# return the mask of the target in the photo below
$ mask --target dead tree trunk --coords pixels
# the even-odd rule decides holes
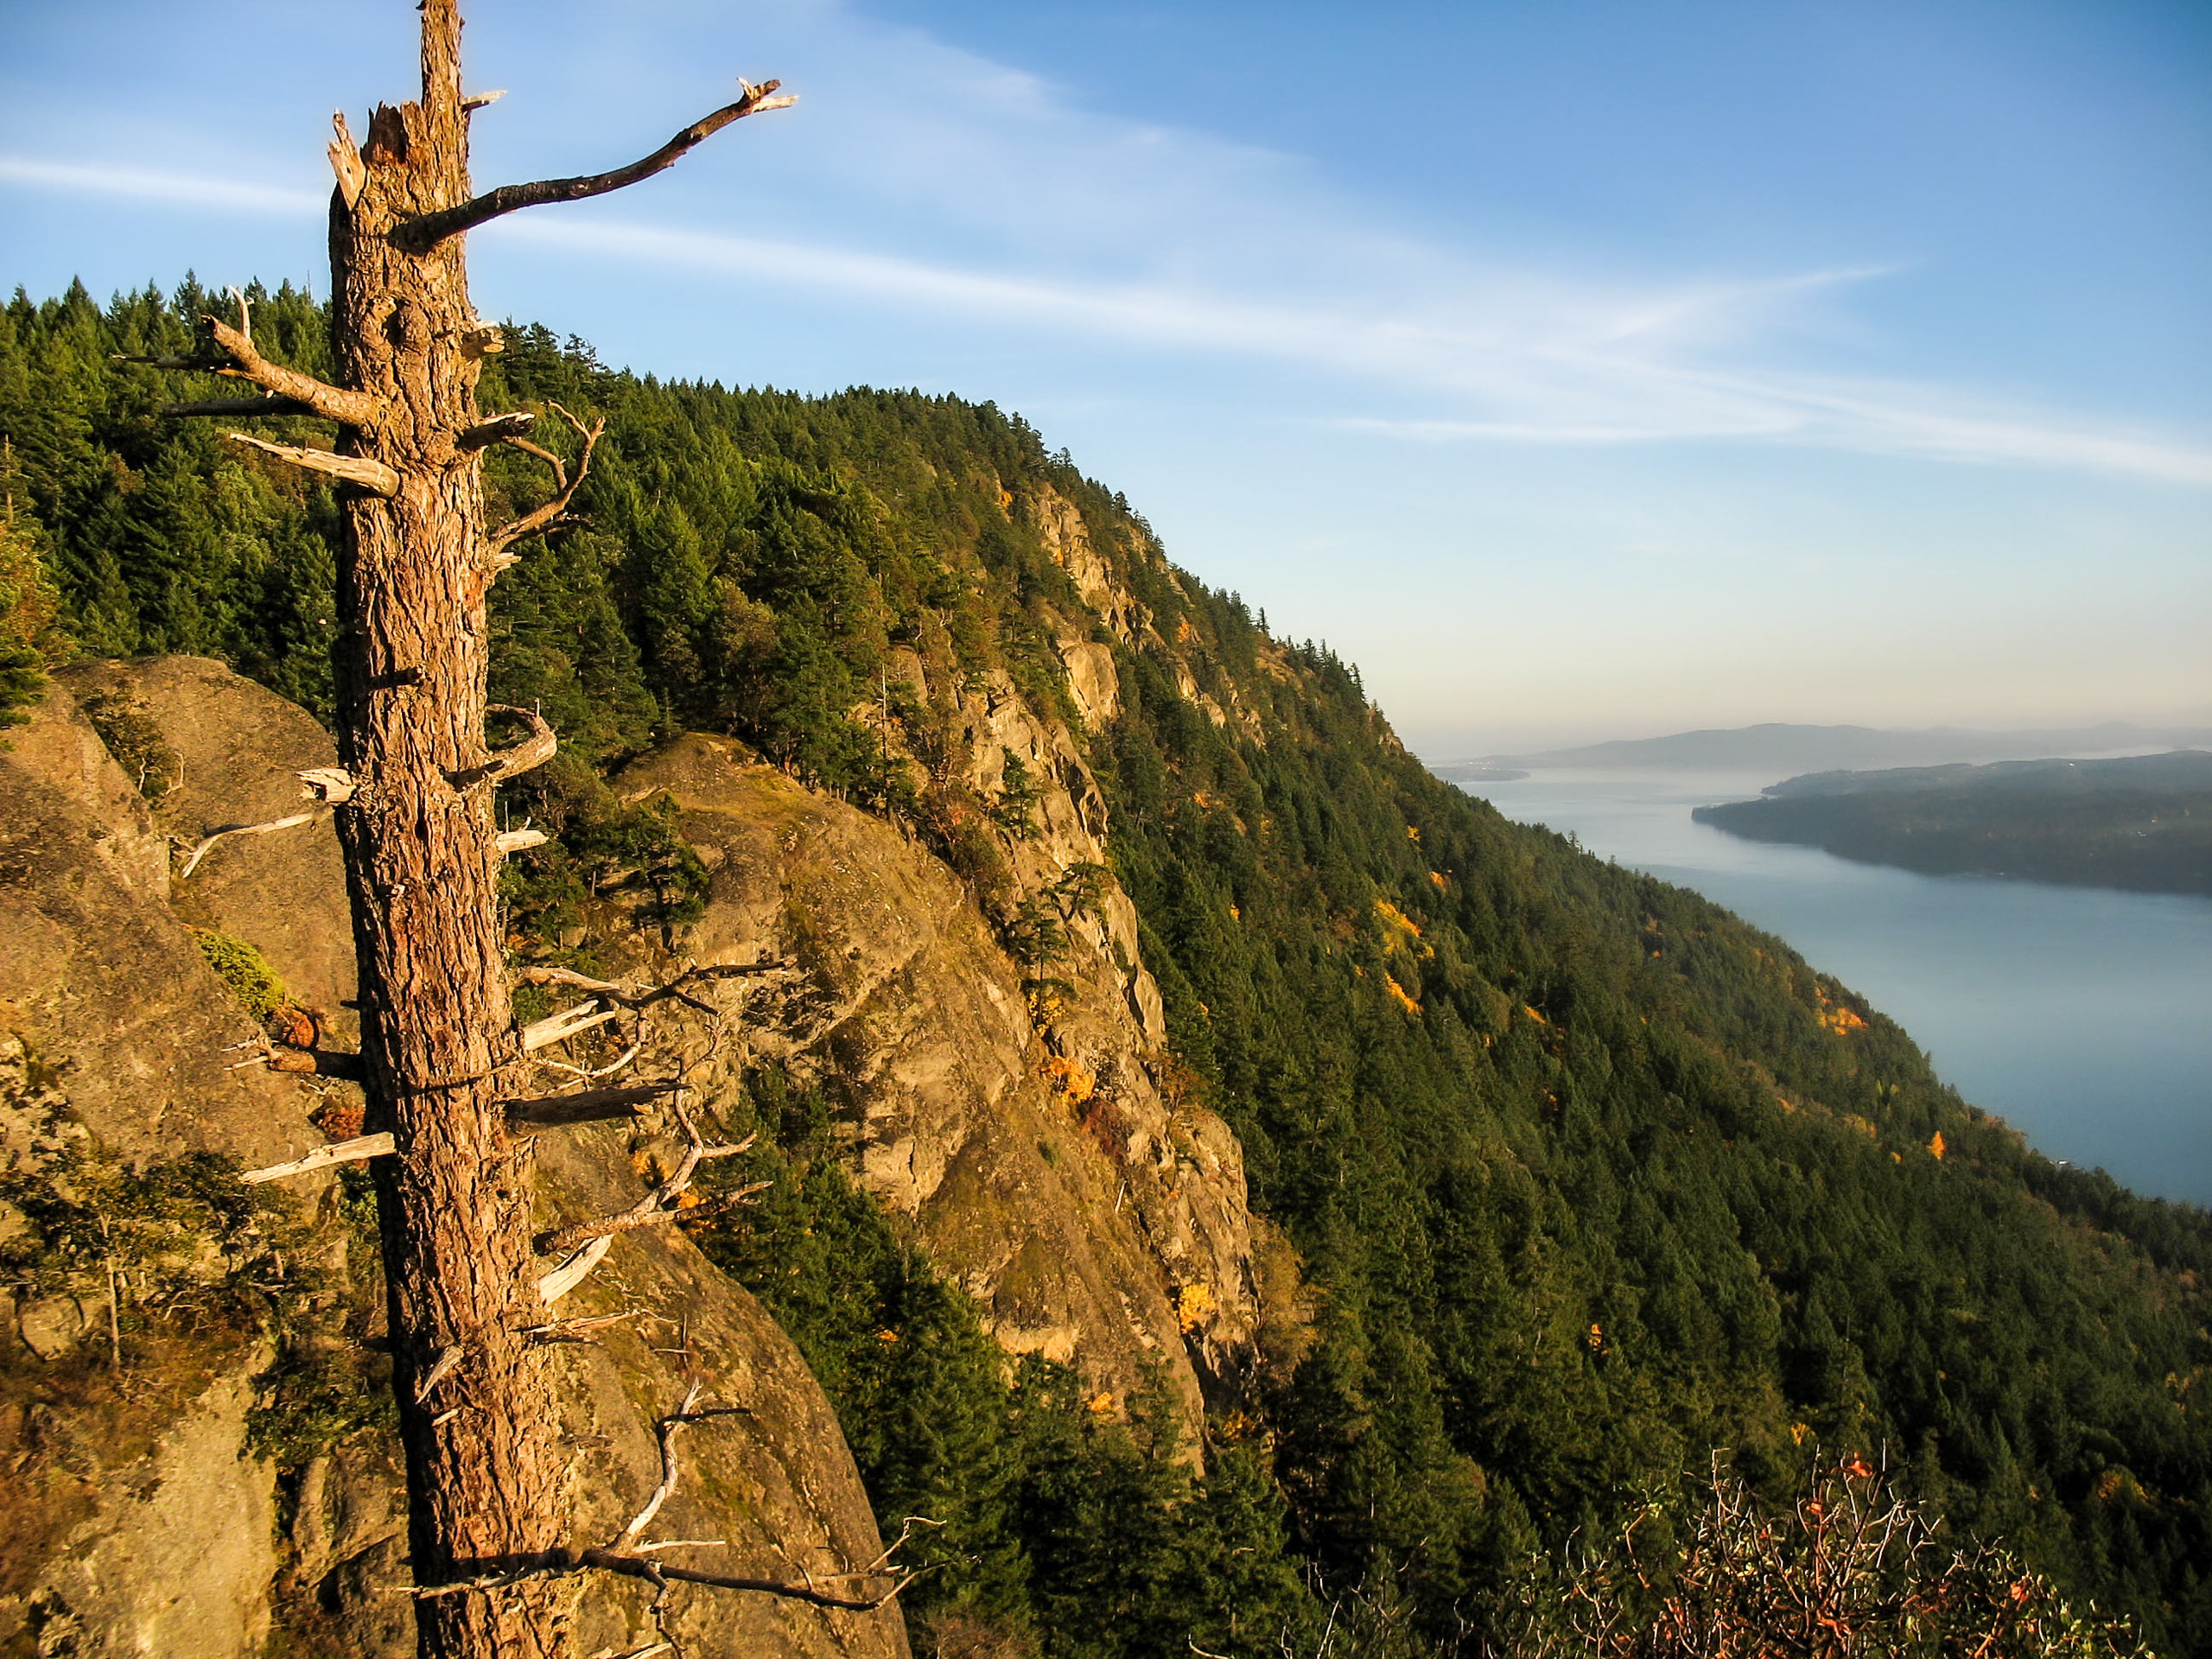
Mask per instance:
[[[339,180],[330,213],[336,385],[270,364],[257,353],[244,301],[236,324],[210,318],[213,354],[192,365],[260,385],[265,399],[184,406],[175,413],[312,413],[339,423],[334,452],[243,441],[341,483],[347,521],[338,577],[338,746],[347,773],[336,795],[358,953],[371,1127],[391,1131],[394,1153],[374,1162],[408,1483],[413,1573],[423,1587],[505,1580],[499,1591],[426,1596],[417,1601],[421,1652],[441,1659],[552,1655],[563,1647],[559,1568],[570,1569],[548,1363],[527,1332],[543,1325],[525,1141],[510,1134],[503,1102],[518,1094],[524,1048],[512,1018],[494,893],[500,855],[492,800],[498,780],[550,758],[553,737],[539,721],[512,750],[487,752],[486,596],[511,543],[555,521],[581,481],[594,428],[574,470],[521,437],[528,416],[480,421],[475,396],[481,358],[499,343],[470,304],[463,256],[467,229],[514,209],[617,189],[661,169],[731,120],[791,102],[756,88],[618,172],[471,194],[467,160],[472,101],[461,88],[458,0],[423,0],[420,101],[377,108],[357,149],[341,116],[329,154]],[[484,447],[516,442],[553,464],[556,493],[543,507],[501,530],[486,527],[479,467]]]
[[[467,200],[467,142],[454,0],[424,8],[422,101],[376,111],[356,162],[334,144],[341,182],[330,212],[335,359],[341,385],[376,398],[379,418],[349,429],[342,450],[390,469],[396,489],[353,492],[338,576],[340,755],[357,782],[353,810],[340,816],[359,966],[368,1092],[399,1152],[375,1165],[410,1508],[410,1547],[416,1581],[426,1586],[541,1558],[561,1544],[563,1526],[547,1359],[521,1332],[541,1314],[531,1248],[531,1185],[498,1102],[517,1090],[504,1073],[518,1058],[497,920],[495,829],[485,744],[486,595],[492,581],[477,452],[461,441],[477,423],[476,380],[489,335],[470,305],[461,237],[412,251],[394,237],[411,219]],[[452,1596],[420,1605],[424,1655],[550,1655],[558,1643],[550,1585],[492,1597]],[[463,1356],[427,1398],[420,1382],[453,1347]]]

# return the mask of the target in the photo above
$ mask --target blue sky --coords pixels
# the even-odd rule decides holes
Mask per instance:
[[[945,389],[1017,410],[1145,512],[1179,562],[1350,656],[1409,741],[1438,760],[1526,743],[1778,719],[1911,725],[2212,716],[2212,9],[2199,3],[1651,3],[1063,5],[888,0],[481,2],[470,8],[471,84],[512,92],[475,124],[479,186],[614,165],[730,97],[733,76],[781,76],[800,105],[728,130],[671,174],[604,201],[518,216],[472,239],[479,307],[588,336],[608,360],[671,375],[826,390],[856,382]],[[411,91],[413,9],[403,0],[90,0],[0,13],[0,280],[48,294],[79,274],[99,293],[180,276],[323,282],[320,227],[327,116]]]

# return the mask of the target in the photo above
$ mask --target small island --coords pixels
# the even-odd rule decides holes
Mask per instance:
[[[1697,807],[1693,818],[1745,839],[1813,846],[1856,861],[1886,864],[1923,874],[1984,875],[2149,892],[2212,895],[2212,752],[2182,750],[2161,754],[2082,760],[2057,759],[1805,774],[1768,787],[1760,799]]]

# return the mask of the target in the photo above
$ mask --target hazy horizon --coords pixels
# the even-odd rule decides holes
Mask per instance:
[[[1685,726],[1625,718],[1567,726],[1490,728],[1438,722],[1408,729],[1403,722],[1393,722],[1408,747],[1434,766],[1703,734],[1745,731],[1774,724],[1810,730],[1850,728],[1907,737],[1954,732],[1997,737],[2031,733],[2090,733],[2107,725],[2125,725],[2145,730],[2212,734],[2212,705],[2154,718],[2099,717],[2051,721],[1977,721],[1936,720],[1886,724],[1847,720],[1773,721],[1753,719]],[[1506,741],[1494,741],[1502,730]]]
[[[729,97],[734,75],[783,77],[798,107],[732,130],[664,177],[607,201],[516,216],[472,239],[474,290],[485,314],[542,321],[642,372],[828,391],[852,383],[921,386],[1013,408],[1147,516],[1179,563],[1265,609],[1276,632],[1338,649],[1414,747],[1497,752],[1774,721],[1891,727],[2162,723],[2212,704],[2212,13],[2183,3],[1909,4],[1461,9],[1253,4],[1039,10],[1003,0],[668,0],[632,9],[484,0],[469,7],[471,83],[516,89],[474,124],[479,186],[617,165]],[[321,291],[327,120],[412,91],[414,10],[394,0],[334,0],[306,14],[269,0],[113,1],[0,17],[0,278],[46,296],[81,275],[96,294],[180,279],[296,281]],[[217,98],[246,41],[256,96]]]

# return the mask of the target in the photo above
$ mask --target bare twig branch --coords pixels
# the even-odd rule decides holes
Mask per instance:
[[[459,206],[413,219],[393,232],[394,241],[416,251],[425,251],[439,242],[503,215],[531,207],[583,200],[627,187],[670,167],[710,136],[746,116],[791,105],[795,97],[773,97],[780,84],[773,79],[756,87],[741,79],[741,98],[683,129],[658,149],[627,166],[602,174],[505,186]]]
[[[659,1421],[657,1427],[662,1465],[661,1480],[643,1507],[613,1541],[613,1546],[628,1546],[640,1535],[674,1490],[678,1477],[674,1446],[676,1431],[688,1420],[703,1389],[703,1382],[694,1380],[676,1411]]]
[[[845,1597],[784,1581],[715,1573],[653,1561],[650,1557],[602,1549],[587,1549],[579,1553],[580,1566],[659,1583],[673,1581],[730,1590],[756,1592],[836,1611],[872,1611],[887,1605],[920,1576],[919,1573],[903,1573],[882,1592],[870,1597]]]
[[[684,988],[691,983],[746,977],[778,976],[792,970],[794,964],[789,958],[773,958],[753,963],[690,965],[674,979],[642,992],[632,992],[617,983],[591,978],[562,968],[535,965],[518,969],[514,977],[518,983],[565,985],[588,991],[599,999],[625,1008],[640,1010],[672,998],[713,1017],[718,1011],[684,994]]]
[[[244,1184],[257,1184],[396,1153],[394,1135],[385,1132],[336,1142],[316,1148],[295,1161],[243,1173],[238,1179]]]
[[[573,1224],[543,1236],[539,1242],[541,1253],[550,1254],[594,1240],[609,1238],[621,1232],[678,1221],[702,1220],[743,1203],[772,1184],[765,1181],[747,1185],[687,1207],[662,1205],[658,1191],[629,1211]],[[749,1150],[749,1146],[717,1149],[721,1156]]]
[[[639,1546],[636,1541],[676,1490],[680,1474],[676,1446],[677,1431],[684,1426],[724,1416],[751,1414],[740,1406],[698,1407],[704,1383],[694,1380],[677,1409],[655,1424],[662,1465],[659,1482],[643,1506],[605,1548],[577,1552],[581,1565],[650,1580],[664,1590],[671,1580],[722,1588],[758,1591],[817,1605],[847,1611],[869,1611],[886,1605],[914,1580],[916,1573],[887,1569],[891,1558],[908,1541],[916,1524],[939,1524],[919,1517],[908,1517],[897,1540],[866,1567],[797,1585],[679,1568],[650,1560],[652,1553],[688,1543],[704,1545],[710,1541],[668,1541]],[[821,1584],[847,1582],[872,1578],[890,1578],[893,1582],[881,1592],[869,1597],[841,1597],[820,1588]]]
[[[272,442],[233,431],[226,435],[231,440],[246,444],[303,469],[321,473],[354,484],[387,499],[396,494],[401,486],[397,473],[381,463],[364,457],[342,456],[328,451]]]
[[[179,876],[180,880],[189,879],[206,855],[218,842],[232,836],[267,834],[313,823],[323,816],[324,808],[318,806],[279,819],[251,824],[232,824],[211,830],[194,845]]]
[[[671,1094],[669,1109],[687,1144],[684,1154],[675,1171],[628,1210],[559,1229],[540,1237],[537,1248],[546,1254],[569,1249],[589,1240],[673,1220],[702,1218],[743,1202],[768,1185],[766,1182],[752,1183],[702,1203],[683,1204],[700,1164],[710,1159],[736,1155],[750,1149],[756,1137],[749,1135],[736,1142],[716,1145],[706,1141],[685,1106],[682,1073]],[[706,1053],[709,1059],[721,1041],[718,1020],[714,1039]],[[686,1062],[683,1073],[687,1075],[692,1063]]]
[[[634,1043],[613,1062],[597,1068],[580,1067],[538,1056],[536,1064],[586,1082],[614,1075],[621,1071],[637,1058],[642,1048],[642,1041]]]
[[[572,426],[582,438],[582,447],[574,474],[570,474],[556,455],[539,445],[513,434],[503,435],[504,442],[547,461],[556,471],[556,494],[544,504],[494,531],[486,538],[494,569],[502,569],[514,562],[506,553],[514,542],[551,526],[567,509],[587,475],[595,445],[606,429],[604,416],[588,426],[557,402],[550,405]]]
[[[703,1384],[694,1381],[677,1410],[655,1423],[661,1462],[660,1479],[643,1506],[606,1548],[563,1548],[539,1563],[501,1574],[413,1589],[408,1592],[419,1600],[472,1592],[488,1593],[537,1580],[594,1569],[652,1583],[664,1598],[671,1583],[762,1593],[835,1611],[871,1611],[890,1604],[929,1569],[893,1569],[890,1560],[911,1539],[916,1526],[940,1527],[943,1523],[924,1516],[907,1516],[897,1538],[875,1559],[858,1570],[808,1578],[805,1583],[719,1573],[675,1566],[652,1559],[657,1552],[678,1548],[727,1547],[721,1540],[669,1540],[641,1544],[635,1541],[675,1491],[680,1477],[675,1441],[680,1427],[722,1417],[751,1414],[738,1406],[699,1407]],[[869,1580],[889,1580],[885,1588],[871,1595],[841,1595],[821,1586]],[[600,1321],[563,1323],[610,1323],[626,1313]]]
[[[556,494],[568,490],[569,480],[566,462],[555,452],[518,434],[508,433],[501,435],[501,440],[512,447],[542,461],[551,468],[555,476]]]
[[[583,1341],[583,1333],[623,1323],[638,1316],[643,1310],[632,1307],[616,1313],[553,1321],[539,1325],[524,1327],[520,1334],[533,1340],[545,1342]]]
[[[876,1596],[864,1598],[839,1596],[806,1586],[779,1580],[714,1573],[658,1562],[646,1554],[589,1548],[575,1551],[559,1561],[512,1573],[435,1586],[413,1587],[404,1592],[419,1600],[459,1594],[494,1592],[537,1580],[563,1576],[582,1570],[596,1570],[646,1580],[664,1590],[671,1581],[736,1591],[759,1592],[835,1611],[872,1612],[890,1604],[928,1569],[899,1574],[892,1585]],[[639,1650],[648,1655],[664,1650],[664,1644]]]

